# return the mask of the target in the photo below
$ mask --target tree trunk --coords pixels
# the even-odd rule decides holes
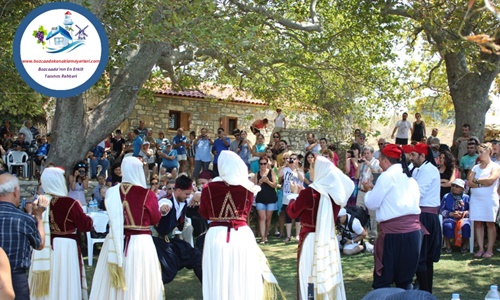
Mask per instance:
[[[100,142],[129,116],[135,105],[138,91],[150,74],[153,67],[160,56],[162,50],[166,45],[162,43],[148,43],[139,45],[137,50],[130,54],[127,61],[111,84],[110,93],[92,111],[86,112],[82,95],[69,98],[57,98],[54,120],[52,144],[47,161],[62,167],[66,170],[66,177],[72,172],[73,166],[79,161],[85,158],[86,153]]]
[[[446,69],[450,94],[454,104],[456,125],[454,135],[454,141],[462,135],[461,130],[463,124],[469,124],[471,127],[471,135],[477,137],[482,141],[484,136],[485,120],[486,114],[491,104],[489,97],[489,91],[492,83],[499,71],[498,65],[493,68],[489,65],[490,69],[486,69],[485,65],[482,71],[481,66],[476,70],[470,71],[467,65],[466,58],[462,51],[457,53],[449,53],[444,56],[446,64]],[[493,63],[499,59],[495,57],[490,57]]]

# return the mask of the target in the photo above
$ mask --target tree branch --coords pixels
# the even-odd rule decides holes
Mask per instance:
[[[313,0],[310,6],[310,15],[315,18],[311,20],[313,23],[311,24],[301,24],[291,20],[283,18],[273,13],[265,8],[261,6],[257,6],[252,4],[245,4],[242,2],[235,0],[230,0],[230,2],[238,7],[241,11],[246,12],[250,12],[258,14],[267,18],[271,19],[285,27],[291,29],[304,31],[309,32],[322,32],[322,27],[318,24],[313,21],[318,18],[317,17],[315,9],[316,4],[316,0]]]

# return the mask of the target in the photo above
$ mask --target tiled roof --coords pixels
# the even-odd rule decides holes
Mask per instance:
[[[264,101],[252,99],[250,97],[246,98],[240,97],[236,98],[234,95],[236,91],[229,89],[220,90],[215,88],[206,93],[199,91],[175,91],[171,89],[159,90],[158,89],[157,94],[164,95],[169,95],[179,97],[195,98],[204,99],[216,99],[219,101],[227,101],[235,103],[243,103],[247,104],[267,106],[267,105]]]

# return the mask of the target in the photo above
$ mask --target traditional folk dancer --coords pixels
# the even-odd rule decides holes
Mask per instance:
[[[94,275],[90,298],[97,300],[105,299],[110,300],[141,300],[164,299],[160,266],[151,235],[150,225],[157,225],[161,217],[156,196],[153,191],[147,189],[142,161],[135,157],[125,157],[122,162],[121,168],[123,175],[122,183],[108,189],[105,198],[105,202],[110,221],[110,229],[102,248]]]
[[[331,161],[321,156],[317,156],[309,172],[313,183],[306,188],[301,190],[296,200],[291,200],[286,210],[292,219],[300,216],[302,226],[298,251],[298,299],[308,299],[308,284],[314,284],[314,299],[346,299],[342,273],[339,244],[335,232],[335,221],[339,211],[347,202],[354,189],[354,184],[351,179],[342,173]],[[302,188],[294,183],[292,187],[294,193]]]
[[[375,244],[374,261],[375,259],[374,278],[372,286],[375,289],[389,287],[394,282],[398,288],[412,289],[412,279],[417,269],[422,241],[422,231],[420,221],[420,209],[419,205],[420,195],[418,184],[411,176],[408,170],[405,157],[401,149],[392,143],[382,149],[379,159],[380,165],[384,172],[380,175],[374,187],[371,182],[362,182],[363,188],[368,191],[365,196],[365,204],[368,209],[375,210],[380,232]]]
[[[32,263],[30,270],[30,299],[56,300],[61,299],[88,299],[86,277],[80,248],[78,244],[78,238],[77,231],[84,232],[90,231],[93,226],[92,218],[85,214],[79,202],[73,198],[67,197],[68,193],[63,169],[58,168],[46,168],[41,176],[42,187],[46,197],[50,199],[50,205],[42,216],[44,224],[46,238],[44,250],[33,252]]]
[[[419,285],[419,289],[432,293],[433,279],[433,266],[434,262],[438,262],[440,258],[442,239],[441,226],[438,215],[441,202],[440,193],[440,174],[438,168],[430,162],[434,158],[426,158],[430,152],[429,147],[426,143],[418,143],[414,146],[407,146],[403,148],[404,152],[410,153],[410,159],[414,166],[412,177],[418,182],[420,193],[420,207],[421,211],[420,218],[421,223],[429,233],[424,236],[421,249],[419,263],[416,274]]]
[[[278,282],[267,265],[267,260],[263,253],[256,243],[254,234],[246,222],[247,216],[252,206],[254,195],[261,189],[248,180],[248,168],[236,153],[229,151],[222,151],[218,159],[219,175],[202,190],[199,212],[201,216],[211,221],[209,230],[206,235],[203,257],[203,297],[207,300],[222,300],[237,299],[241,300],[268,299],[277,298]]]
[[[159,201],[160,210],[163,214],[157,227],[153,228],[153,239],[162,269],[162,279],[164,284],[171,282],[176,276],[178,271],[184,268],[192,269],[199,280],[202,282],[202,254],[200,250],[193,248],[192,239],[193,227],[186,220],[186,208],[200,199],[196,200],[191,197],[193,189],[192,180],[184,175],[180,175],[175,181],[175,185],[174,190],[170,198],[164,198]],[[182,239],[175,236],[168,238],[176,228],[182,232]]]

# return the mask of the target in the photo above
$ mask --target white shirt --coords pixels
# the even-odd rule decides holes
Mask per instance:
[[[432,164],[428,162],[424,162],[420,167],[413,170],[412,176],[417,182],[419,187],[420,193],[420,206],[425,207],[439,207],[441,203],[440,194],[440,174],[438,168]]]
[[[376,211],[376,221],[381,222],[406,215],[419,214],[421,211],[419,206],[420,194],[419,188],[417,182],[412,178],[410,178],[403,172],[401,164],[394,164],[381,174],[376,183],[373,189],[365,194],[365,204],[368,209]]]
[[[284,120],[285,118],[282,112],[278,114],[275,120],[275,127],[285,128],[284,127]]]
[[[373,176],[372,173],[374,172],[378,172],[382,171],[379,165],[379,160],[374,158],[371,158],[373,159],[369,162],[372,167],[372,169],[371,169],[364,163],[360,164],[360,174],[359,187],[362,188],[362,182],[366,182],[371,181],[373,180]]]
[[[31,143],[33,139],[33,136],[31,132],[27,127],[24,126],[20,129],[19,134],[22,133],[25,135],[25,141],[29,143]]]
[[[305,152],[310,151],[315,154],[319,154],[321,150],[321,146],[318,142],[316,145],[316,146],[309,150],[305,149],[311,145],[310,143],[306,143],[304,147]]]
[[[398,129],[396,134],[396,138],[404,139],[408,139],[409,135],[409,130],[412,128],[412,124],[408,120],[404,121],[403,120],[399,120],[396,124],[396,126]]]
[[[374,154],[374,158],[379,159],[381,152],[381,150],[376,150]]]

